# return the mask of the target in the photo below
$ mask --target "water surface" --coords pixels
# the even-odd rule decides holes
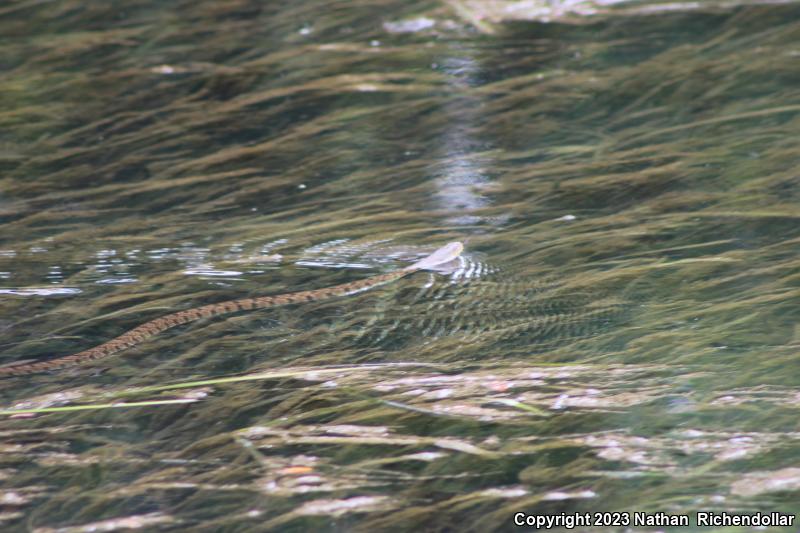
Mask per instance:
[[[0,81],[0,339],[3,363],[60,356],[89,348],[162,314],[229,299],[326,287],[400,268],[450,240],[468,245],[460,267],[451,273],[417,273],[393,284],[348,297],[231,316],[176,328],[124,353],[75,369],[2,380],[2,407],[30,412],[1,420],[3,529],[47,532],[140,527],[149,531],[374,530],[513,530],[513,513],[636,512],[796,512],[800,492],[798,404],[800,194],[797,173],[800,156],[800,11],[793,5],[683,7],[541,22],[513,16],[479,17],[451,2],[174,2],[139,2],[14,2],[0,9],[0,56],[6,75]]]

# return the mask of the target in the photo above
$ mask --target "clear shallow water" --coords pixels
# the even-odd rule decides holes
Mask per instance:
[[[64,355],[96,345],[140,323],[175,310],[245,296],[325,287],[400,267],[450,239],[468,242],[462,268],[448,275],[424,273],[351,297],[252,313],[185,326],[123,353],[75,370],[3,380],[0,394],[5,408],[92,407],[2,420],[4,529],[142,526],[149,530],[448,529],[462,523],[475,530],[511,530],[513,512],[656,511],[795,512],[798,493],[798,218],[798,10],[791,5],[584,20],[582,25],[514,22],[481,34],[451,10],[430,3],[306,3],[280,8],[245,2],[179,4],[32,2],[7,6],[2,24],[2,150],[0,154],[0,340],[4,362]],[[397,31],[409,19],[416,32]]]

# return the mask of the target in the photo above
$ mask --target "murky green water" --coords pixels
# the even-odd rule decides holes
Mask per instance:
[[[800,9],[794,6],[724,7],[571,19],[571,23],[503,22],[476,11],[476,2],[162,2],[13,2],[0,7],[0,340],[3,363],[60,356],[84,350],[165,313],[229,299],[325,287],[391,271],[451,240],[467,242],[460,268],[448,274],[417,273],[394,283],[349,297],[240,314],[176,328],[123,353],[72,369],[1,380],[0,401],[7,411],[0,421],[0,522],[4,531],[144,530],[148,531],[513,530],[513,514],[632,512],[716,513],[797,512],[800,493],[800,327],[800,179]],[[579,527],[583,531],[624,531],[623,525]],[[750,531],[692,526],[673,531]]]

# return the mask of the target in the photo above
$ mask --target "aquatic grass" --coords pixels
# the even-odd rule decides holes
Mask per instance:
[[[80,527],[158,511],[189,528],[248,530],[275,519],[285,528],[306,529],[345,523],[353,529],[452,527],[453,522],[498,529],[515,510],[539,513],[607,509],[644,510],[666,503],[676,512],[692,512],[703,501],[736,513],[751,508],[737,479],[759,482],[759,501],[776,509],[790,506],[796,492],[761,491],[796,461],[797,363],[797,142],[796,6],[676,6],[693,14],[635,15],[664,5],[618,6],[580,24],[504,24],[490,12],[493,35],[480,35],[453,7],[434,2],[293,3],[276,10],[264,4],[198,2],[187,17],[168,5],[136,0],[122,19],[114,5],[65,2],[3,7],[9,76],[5,76],[0,123],[8,133],[1,148],[0,247],[0,282],[18,287],[77,286],[80,295],[9,297],[0,301],[0,333],[6,360],[62,354],[100,342],[163,311],[250,295],[328,286],[403,264],[396,252],[470,237],[464,269],[448,276],[421,274],[392,287],[341,299],[200,323],[76,371],[2,381],[2,402],[52,416],[3,417],[4,483],[17,518],[0,517],[2,528]],[[236,263],[237,277],[187,274],[203,263],[219,270]],[[390,22],[428,16],[416,33],[393,33]],[[250,427],[274,431],[252,440],[253,455],[236,438]],[[282,257],[269,265],[245,262],[264,252]],[[361,368],[361,363],[409,363]]]
[[[120,402],[101,404],[88,404],[54,407],[49,407],[26,409],[14,409],[0,410],[0,415],[7,415],[11,416],[16,415],[50,413],[60,413],[89,410],[112,409],[135,407],[142,407],[168,405],[192,403],[199,400],[193,399],[169,399],[167,400],[158,400],[135,402]]]
[[[310,369],[288,369],[283,371],[265,372],[240,376],[229,376],[217,378],[131,388],[114,391],[93,391],[88,394],[99,398],[120,398],[150,394],[156,392],[166,392],[185,389],[194,389],[219,385],[251,381],[272,380],[283,378],[316,379],[317,376],[324,376],[328,374],[341,374],[354,371],[361,372],[368,372],[371,366],[377,370],[389,368],[418,367],[436,367],[441,365],[420,363],[416,364],[393,363],[389,365],[360,365],[356,367],[316,368]],[[162,405],[177,403],[192,403],[199,399],[184,399],[170,399],[133,402],[126,401],[112,403],[80,405],[59,407],[48,407],[25,409],[12,409],[0,410],[0,414],[6,415],[13,414],[56,412],[91,409],[100,409],[135,406]]]

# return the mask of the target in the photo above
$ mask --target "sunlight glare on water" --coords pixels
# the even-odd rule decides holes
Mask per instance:
[[[253,531],[514,530],[513,514],[656,513],[690,516],[696,531],[695,513],[795,513],[800,492],[798,406],[800,192],[797,171],[800,149],[799,7],[793,2],[549,2],[465,0],[442,2],[194,2],[190,8],[148,0],[101,2],[12,2],[0,8],[4,69],[0,115],[0,350],[3,531]],[[55,370],[19,375],[19,368],[91,349],[161,316],[237,299],[250,302],[209,317],[129,336],[114,354]],[[332,288],[401,270],[455,240],[466,244],[458,260],[383,283]],[[276,304],[253,311],[251,298],[301,293],[269,300]],[[620,531],[600,524],[591,531]]]

